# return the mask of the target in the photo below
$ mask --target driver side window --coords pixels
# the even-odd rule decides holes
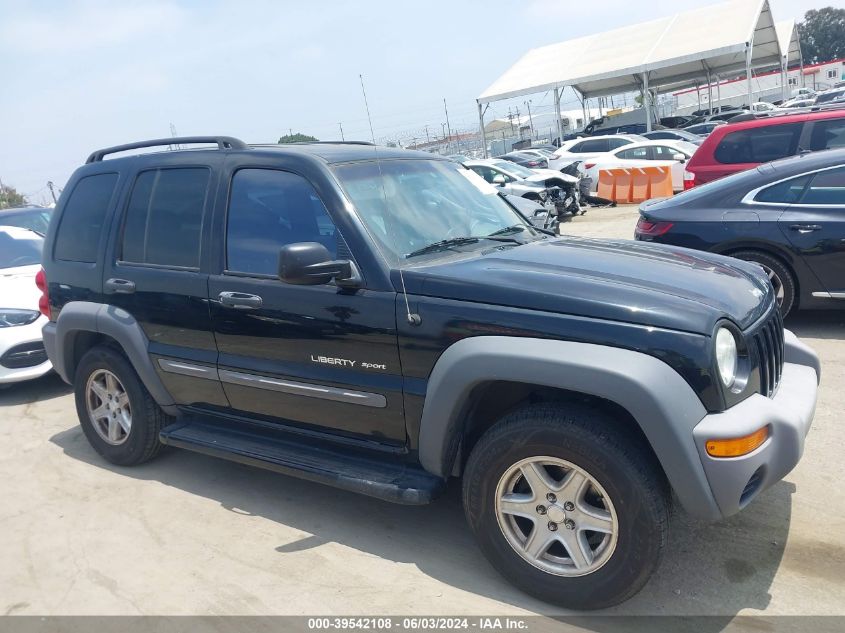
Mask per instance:
[[[336,229],[325,207],[310,183],[303,177],[287,172],[264,169],[244,169],[237,171],[232,181],[227,221],[226,237],[227,271],[276,276],[278,269],[279,250],[285,245],[302,242],[317,242],[326,247],[334,260],[337,253]]]

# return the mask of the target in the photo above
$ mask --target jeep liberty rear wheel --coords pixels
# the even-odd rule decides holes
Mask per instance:
[[[542,600],[575,609],[595,609],[611,606],[630,598],[644,586],[656,568],[667,539],[669,491],[664,477],[637,435],[619,429],[604,411],[582,405],[546,404],[528,406],[503,418],[485,433],[472,450],[464,475],[463,496],[466,516],[484,554],[499,572],[522,590]]]
[[[75,372],[74,385],[76,407],[82,429],[93,448],[109,462],[124,466],[136,465],[152,459],[160,450],[159,432],[168,418],[155,402],[126,358],[118,352],[108,347],[98,346],[88,351],[81,360]]]

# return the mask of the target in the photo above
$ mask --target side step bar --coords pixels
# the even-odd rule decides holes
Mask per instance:
[[[401,504],[418,505],[430,503],[445,487],[445,481],[425,471],[419,466],[383,454],[374,456],[347,446],[338,446],[313,440],[306,441],[300,436],[262,427],[215,420],[190,418],[181,420],[160,430],[160,441],[164,444],[262,468]]]

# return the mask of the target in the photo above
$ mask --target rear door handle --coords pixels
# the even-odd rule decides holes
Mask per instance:
[[[817,231],[822,229],[822,225],[810,224],[794,224],[789,227],[792,231],[796,231],[803,234],[812,232]]]
[[[263,300],[261,296],[239,292],[227,291],[219,293],[219,299],[222,305],[239,309],[257,309],[262,306]]]
[[[106,280],[104,285],[107,293],[118,294],[131,294],[135,292],[136,287],[134,282],[129,280],[116,278],[111,278]]]

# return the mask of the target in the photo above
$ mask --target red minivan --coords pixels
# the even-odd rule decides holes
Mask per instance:
[[[699,147],[686,166],[684,185],[686,189],[768,162],[807,150],[813,151],[845,147],[845,108],[794,114],[777,115],[727,123],[714,129]]]

